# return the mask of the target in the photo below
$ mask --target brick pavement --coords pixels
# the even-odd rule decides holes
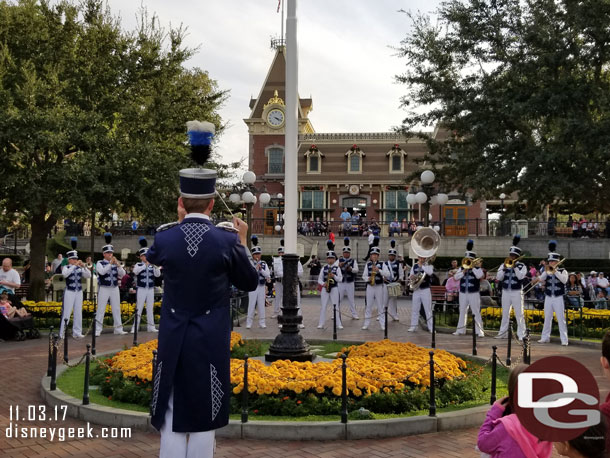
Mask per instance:
[[[9,423],[9,405],[20,405],[22,409],[28,405],[38,405],[42,402],[39,393],[40,378],[46,372],[48,340],[44,337],[33,341],[0,343],[1,379],[4,395],[0,397],[0,457],[81,457],[85,458],[146,457],[158,455],[159,439],[157,433],[133,432],[131,439],[68,439],[64,442],[51,442],[47,439],[11,439],[6,437],[5,430]],[[359,457],[480,457],[474,449],[478,428],[471,428],[466,430],[378,440],[338,441],[317,442],[236,440],[218,439],[216,458],[258,458],[269,457],[294,458],[321,457],[328,458]],[[573,345],[567,347],[533,344],[533,359],[552,354],[560,354],[577,359],[587,366],[597,378],[602,392],[606,393],[610,383],[601,378],[598,349]],[[429,335],[423,332],[407,333],[407,319],[410,315],[409,302],[404,300],[400,307],[401,322],[390,323],[389,336],[392,340],[407,341],[429,346]],[[330,327],[319,331],[316,327],[320,309],[319,299],[306,297],[303,302],[306,328],[303,332],[306,339],[329,339],[333,336]],[[338,336],[345,340],[370,340],[383,338],[383,333],[375,322],[367,332],[359,329],[363,322],[344,318],[345,329]],[[437,338],[437,347],[468,353],[471,348],[471,338],[440,334]],[[131,337],[104,334],[98,341],[98,354],[131,344]],[[268,318],[266,330],[255,328],[247,330],[243,327],[235,329],[248,338],[273,338],[277,332],[272,320]],[[485,338],[478,342],[479,356],[490,357],[492,344],[500,345],[503,341]],[[71,357],[84,353],[84,343],[71,340]],[[53,426],[77,427],[84,426],[83,422],[70,418]],[[143,332],[139,339],[142,343],[154,336]],[[43,426],[42,422],[31,422],[20,426]],[[505,349],[498,352],[504,358]],[[361,318],[364,312],[359,310]]]

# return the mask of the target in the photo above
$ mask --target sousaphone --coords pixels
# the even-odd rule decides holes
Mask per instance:
[[[419,257],[425,258],[424,264],[429,264],[433,262],[436,257],[436,253],[441,245],[441,238],[437,231],[428,227],[424,227],[417,230],[412,237],[411,246],[412,251]],[[409,285],[412,290],[417,290],[427,275],[423,272],[417,274],[414,278],[409,280]]]

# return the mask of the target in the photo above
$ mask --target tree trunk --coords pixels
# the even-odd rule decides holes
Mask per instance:
[[[55,218],[51,217],[45,221],[45,214],[41,212],[33,215],[30,222],[32,231],[30,241],[30,259],[31,265],[30,272],[30,290],[28,295],[28,299],[36,301],[41,301],[45,300],[45,261],[47,237],[48,232],[55,222]]]

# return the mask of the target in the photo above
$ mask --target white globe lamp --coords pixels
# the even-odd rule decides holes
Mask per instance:
[[[444,205],[448,202],[449,198],[447,194],[443,193],[439,193],[437,196],[437,203],[440,205]]]
[[[430,170],[426,170],[421,174],[420,179],[422,184],[427,185],[428,185],[434,182],[435,178],[435,174],[431,171]]]
[[[415,196],[416,202],[419,204],[425,204],[428,198],[426,194],[424,192],[420,191]]]
[[[230,194],[229,199],[232,203],[236,204],[240,202],[241,199],[239,194],[235,193],[231,193],[233,194]]]
[[[413,205],[416,204],[416,199],[415,194],[410,193],[408,194],[407,195],[406,200],[409,205]]]
[[[264,192],[266,193],[262,193],[259,198],[261,203],[261,204],[266,205],[270,202],[271,198],[271,197],[268,193]]]
[[[248,191],[247,191],[242,194],[242,200],[246,203],[253,203],[254,196],[252,192]]]
[[[249,185],[254,184],[254,183],[256,180],[256,176],[253,171],[248,171],[246,172],[245,172],[242,178],[242,179],[244,183]]]

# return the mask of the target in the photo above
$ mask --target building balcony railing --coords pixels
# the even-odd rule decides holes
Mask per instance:
[[[539,238],[562,237],[587,238],[610,238],[610,223],[591,221],[585,228],[580,225],[577,230],[567,224],[550,221],[523,220],[455,219],[444,219],[440,221],[432,221],[431,226],[437,228],[442,236],[452,237],[486,236],[497,237],[510,236],[518,234],[523,238]],[[397,228],[390,221],[363,220],[358,223],[353,222],[345,223],[341,221],[326,221],[321,219],[316,221],[298,221],[298,232],[303,235],[310,236],[328,236],[331,232],[339,236],[368,236],[371,230],[377,230],[381,237],[396,236],[410,236],[424,223],[417,221],[403,223],[399,221]],[[282,235],[274,230],[278,222],[262,219],[251,219],[252,234],[267,235]]]

